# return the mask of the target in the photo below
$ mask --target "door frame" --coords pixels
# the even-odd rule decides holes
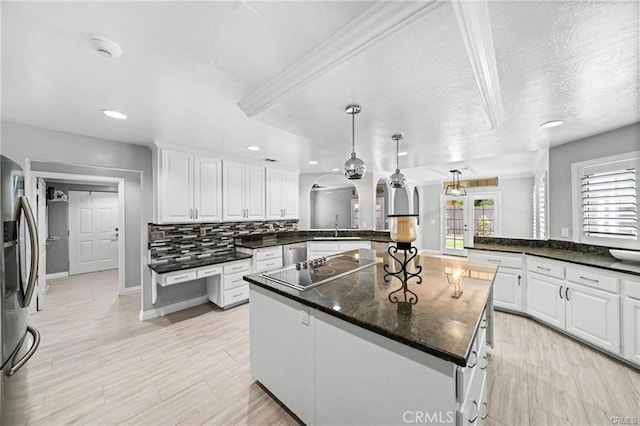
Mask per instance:
[[[125,179],[117,177],[87,175],[53,172],[38,171],[30,170],[29,179],[32,182],[38,178],[63,180],[75,181],[80,184],[93,183],[117,183],[119,211],[118,214],[118,226],[121,231],[118,241],[118,271],[119,295],[126,294],[125,287],[125,242],[126,238],[125,215]],[[31,184],[31,195],[34,200],[37,193],[36,184]],[[46,270],[46,265],[39,265],[39,271]]]
[[[496,203],[495,214],[495,223],[494,236],[501,236],[501,212],[502,208],[500,199],[501,193],[498,191],[493,191],[489,192],[480,192],[457,196],[441,194],[440,199],[441,234],[440,241],[440,253],[457,256],[467,256],[467,250],[463,249],[455,252],[446,248],[446,217],[445,200],[450,198],[453,199],[462,199],[465,204],[465,210],[463,214],[464,228],[464,232],[463,239],[465,247],[473,247],[475,230],[475,222],[473,219],[473,201],[478,199],[491,198],[495,199]]]

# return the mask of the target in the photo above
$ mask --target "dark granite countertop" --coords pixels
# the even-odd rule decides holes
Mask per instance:
[[[396,304],[391,303],[388,298],[389,293],[400,287],[400,281],[396,277],[385,283],[383,264],[390,263],[388,253],[362,249],[350,251],[345,254],[358,254],[362,257],[375,255],[381,262],[369,267],[305,291],[300,291],[265,279],[258,274],[243,277],[250,283],[297,301],[310,307],[417,349],[462,366],[466,365],[472,340],[475,335],[488,299],[497,267],[493,265],[472,263],[459,259],[448,259],[432,256],[420,256],[422,283],[418,285],[415,278],[409,281],[409,289],[418,294],[418,302],[414,305],[410,314],[398,313]],[[451,298],[453,287],[448,282],[445,273],[457,268],[468,271],[469,276],[462,281],[463,295],[458,299]]]
[[[237,252],[233,253],[229,253],[222,255],[202,258],[178,262],[174,262],[150,264],[148,265],[150,269],[159,274],[173,272],[216,264],[251,258],[253,255]]]
[[[334,236],[334,231],[296,231],[292,232],[286,232],[253,236],[243,236],[235,239],[235,246],[244,248],[255,249],[310,241],[314,241],[314,237],[323,237],[322,241],[333,241],[324,239],[325,238]],[[359,240],[368,241],[383,242],[387,243],[391,241],[388,231],[352,230],[340,230],[338,238],[334,241],[358,241],[358,239],[345,239],[341,240],[340,237],[359,237]]]
[[[474,247],[466,247],[469,249],[502,252],[521,253],[542,257],[554,260],[562,261],[624,273],[640,275],[640,264],[635,262],[623,262],[610,255],[607,247],[587,245],[555,240],[534,240],[516,239],[483,238],[474,240]]]

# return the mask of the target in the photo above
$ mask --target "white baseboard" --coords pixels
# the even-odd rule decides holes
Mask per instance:
[[[65,278],[69,276],[68,270],[64,272],[61,272],[49,274],[46,275],[46,280],[51,280],[61,278]]]
[[[143,321],[168,314],[195,306],[206,303],[209,301],[208,297],[205,295],[199,297],[175,303],[168,305],[155,309],[140,312],[140,321]]]
[[[140,292],[141,288],[139,284],[138,286],[129,287],[125,287],[123,291],[120,292],[120,295],[125,295],[129,294],[136,293]]]

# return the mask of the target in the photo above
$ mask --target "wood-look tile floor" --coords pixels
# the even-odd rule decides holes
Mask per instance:
[[[52,281],[44,310],[31,317],[31,323],[42,333],[41,347],[27,365],[27,377],[29,386],[28,423],[40,425],[84,424],[106,425],[127,424],[163,425],[238,424],[296,424],[295,420],[261,388],[254,382],[249,370],[249,304],[223,311],[209,303],[149,321],[139,322],[140,294],[117,296],[117,271],[106,271]],[[640,374],[550,329],[522,317],[501,313],[495,313],[495,349],[489,349],[489,424],[522,425],[574,424],[579,425],[608,425],[612,416],[640,417]]]

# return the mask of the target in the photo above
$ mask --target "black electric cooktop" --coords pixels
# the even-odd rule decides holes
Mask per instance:
[[[309,260],[304,262],[300,262],[282,269],[259,274],[266,279],[303,291],[370,266],[376,264],[375,251],[369,250],[361,250],[352,254],[341,254]]]

